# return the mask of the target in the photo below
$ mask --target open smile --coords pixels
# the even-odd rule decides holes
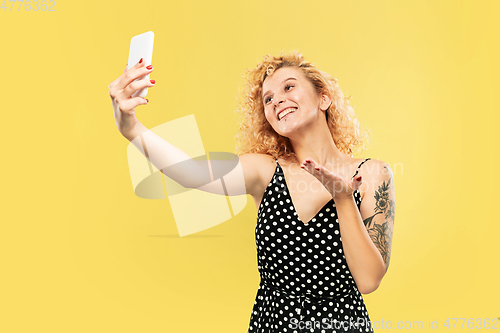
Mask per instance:
[[[294,107],[289,107],[280,111],[277,115],[279,121],[280,121],[288,115],[295,112],[298,109]]]

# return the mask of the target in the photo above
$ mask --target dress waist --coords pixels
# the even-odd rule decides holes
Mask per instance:
[[[354,290],[349,290],[347,294],[330,296],[320,296],[307,292],[300,293],[300,294],[289,291],[286,291],[273,285],[269,283],[262,279],[262,283],[273,292],[278,292],[284,294],[288,298],[293,298],[298,299],[300,307],[296,309],[296,313],[300,315],[300,320],[302,321],[304,317],[305,303],[306,302],[314,304],[319,304],[323,301],[328,300],[336,300],[342,297],[350,297],[354,296]]]

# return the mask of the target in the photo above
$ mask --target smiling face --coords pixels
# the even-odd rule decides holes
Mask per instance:
[[[265,79],[262,89],[263,93],[262,99],[266,118],[275,131],[282,136],[288,137],[295,131],[301,128],[306,128],[311,124],[320,120],[326,122],[324,111],[327,109],[331,101],[326,95],[320,95],[316,90],[314,86],[307,78],[300,68],[293,67],[282,67]]]

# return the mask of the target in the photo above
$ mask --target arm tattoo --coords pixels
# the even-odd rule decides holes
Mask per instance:
[[[364,220],[365,225],[368,229],[369,236],[379,250],[386,265],[388,267],[390,260],[390,252],[392,236],[392,231],[389,227],[389,223],[394,221],[395,213],[395,202],[389,198],[389,190],[391,186],[391,178],[388,182],[383,182],[375,193],[376,205],[374,215]],[[378,214],[385,214],[385,222],[381,224],[374,224],[372,220]]]
[[[375,216],[382,213],[383,212],[378,212],[376,213],[370,217],[365,219],[363,222],[364,222],[365,226],[367,229],[372,226],[372,221]]]

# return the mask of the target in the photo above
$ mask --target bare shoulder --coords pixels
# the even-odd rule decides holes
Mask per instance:
[[[390,167],[386,162],[376,159],[369,159],[362,165],[359,171],[361,173],[362,171],[364,176],[365,174],[367,177],[380,175],[381,174],[388,174],[392,175],[392,171]],[[366,159],[359,159],[360,163],[361,162]]]
[[[239,156],[243,168],[249,169],[259,172],[257,173],[262,173],[262,172],[266,173],[266,170],[274,169],[275,161],[273,156],[265,154],[252,153],[242,154],[244,155]]]
[[[248,154],[239,155],[240,159],[244,159],[250,163],[264,163],[268,162],[268,164],[270,163],[274,163],[274,157],[270,155],[266,154],[252,153],[246,153]]]
[[[247,153],[239,156],[245,179],[245,184],[247,189],[247,193],[253,196],[260,195],[268,184],[274,173],[276,164],[273,156],[265,154],[251,153]]]
[[[388,163],[381,160],[375,159],[370,159],[363,164],[357,173],[363,177],[363,182],[360,189],[362,199],[367,191],[371,188],[369,187],[377,186],[381,181],[385,181],[393,183],[393,173],[391,168]]]

